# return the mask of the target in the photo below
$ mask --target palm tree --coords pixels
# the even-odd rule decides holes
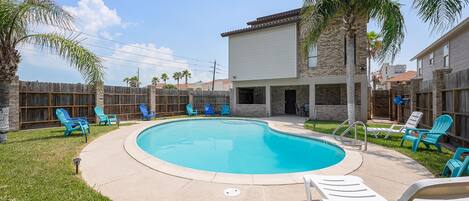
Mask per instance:
[[[129,83],[130,87],[139,87],[140,83],[139,78],[137,76],[133,76],[129,78]]]
[[[371,60],[373,60],[377,57],[382,45],[382,40],[381,42],[380,37],[376,32],[372,31],[367,33],[367,43],[368,63],[367,79],[368,83],[370,83],[371,69]]]
[[[32,33],[29,31],[35,29],[31,26],[43,25],[56,27],[70,30],[73,26],[73,17],[61,7],[50,0],[25,0],[21,1],[11,0],[1,0],[0,3],[0,117],[0,142],[6,142],[6,134],[9,129],[8,121],[9,107],[9,88],[11,81],[16,75],[21,55],[17,49],[20,44],[29,44],[34,45],[40,48],[47,48],[69,61],[70,65],[79,71],[87,83],[93,84],[101,84],[103,81],[103,67],[101,63],[101,59],[90,51],[81,46],[79,41],[76,36],[72,37],[66,37],[57,33]]]
[[[188,82],[188,78],[191,78],[191,72],[190,71],[186,69],[187,70],[183,70],[182,73],[182,75],[185,79],[185,83],[187,86]]]
[[[152,85],[156,86],[156,84],[157,86],[160,81],[160,79],[159,78],[155,76],[154,78],[153,76],[151,83],[152,81]]]
[[[380,34],[383,38],[382,52],[380,59],[382,59],[386,56],[391,56],[393,60],[395,56],[400,49],[400,46],[404,38],[404,20],[400,10],[400,4],[392,0],[305,0],[301,16],[301,22],[306,30],[306,36],[304,40],[304,51],[306,51],[313,45],[317,43],[321,35],[325,30],[328,25],[332,23],[335,19],[340,18],[342,22],[341,26],[344,31],[344,35],[346,47],[346,72],[347,94],[347,102],[348,120],[351,125],[355,120],[355,81],[354,77],[355,73],[355,37],[357,33],[357,28],[359,27],[360,19],[367,19],[376,21],[381,27]]]
[[[177,87],[179,84],[179,82],[182,77],[182,73],[180,72],[177,72],[173,73],[173,77],[172,75],[173,79],[175,79],[177,82]]]
[[[127,77],[123,79],[123,82],[126,83],[126,86],[129,86],[130,82],[130,77]]]
[[[161,77],[161,81],[162,79],[166,85],[167,81],[169,78],[168,74],[164,73],[162,73],[160,79]]]
[[[452,26],[461,16],[462,11],[465,7],[469,5],[469,0],[414,0],[413,7],[418,10],[418,14],[425,23],[429,23],[433,30],[443,31]]]

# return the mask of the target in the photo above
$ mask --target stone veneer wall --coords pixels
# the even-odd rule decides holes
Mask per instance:
[[[236,109],[237,110],[233,111],[233,115],[237,116],[256,117],[264,117],[267,115],[266,106],[265,104],[236,104]]]
[[[20,116],[19,115],[20,110],[19,105],[19,80],[17,76],[11,81],[9,96],[10,96],[9,101],[9,130],[11,131],[15,131],[19,130],[20,123],[19,120]]]
[[[296,103],[302,105],[309,102],[309,86],[307,85],[301,85],[299,86],[279,86],[271,87],[271,111],[272,115],[280,115],[285,114],[285,90],[296,90]]]
[[[347,103],[346,84],[317,84],[316,87],[315,94],[316,96],[315,101],[316,99],[316,104],[323,105],[346,105]],[[358,106],[359,105],[361,104],[361,100],[360,91],[361,91],[360,84],[357,83],[355,86],[355,102]]]
[[[347,105],[316,105],[315,108],[316,113],[318,121],[319,120],[326,120],[343,121],[347,119]],[[360,119],[361,115],[361,113],[360,106],[356,106],[356,119]]]
[[[298,22],[298,58],[298,72],[300,77],[311,77],[329,75],[346,75],[346,70],[344,62],[344,48],[345,40],[344,36],[345,34],[343,29],[341,29],[342,19],[338,18],[333,21],[331,25],[326,28],[325,32],[322,33],[317,44],[318,52],[318,65],[314,68],[308,68],[308,55],[303,48],[303,40],[305,37],[307,29]],[[357,32],[356,41],[356,74],[366,74],[367,46],[367,26],[366,28],[367,20],[363,19],[359,21],[360,26]]]

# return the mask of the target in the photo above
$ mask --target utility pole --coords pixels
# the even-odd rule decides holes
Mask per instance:
[[[215,80],[216,68],[217,70],[216,65],[216,60],[214,60],[213,71],[212,86],[212,91],[214,91],[214,86]]]
[[[139,70],[139,66],[137,69],[137,79],[138,77],[137,82],[137,87],[139,87],[140,83]]]

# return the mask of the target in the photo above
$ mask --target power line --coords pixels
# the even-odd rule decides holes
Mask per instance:
[[[66,31],[74,32],[76,33],[85,35],[102,40],[104,40],[119,44],[128,46],[145,50],[155,52],[157,52],[161,54],[171,55],[172,56],[181,58],[189,60],[192,60],[200,62],[208,63],[212,63],[212,62],[194,58],[183,56],[176,55],[171,53],[163,52],[160,51],[162,50],[155,49],[151,49],[134,45],[124,42],[112,39],[105,38],[103,37],[88,33],[76,30],[66,28],[62,27],[54,26],[55,27],[62,29]],[[35,32],[33,33],[37,33],[39,32]]]

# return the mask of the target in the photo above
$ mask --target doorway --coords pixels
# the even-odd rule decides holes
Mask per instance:
[[[296,114],[296,90],[285,90],[285,114],[297,115]]]

